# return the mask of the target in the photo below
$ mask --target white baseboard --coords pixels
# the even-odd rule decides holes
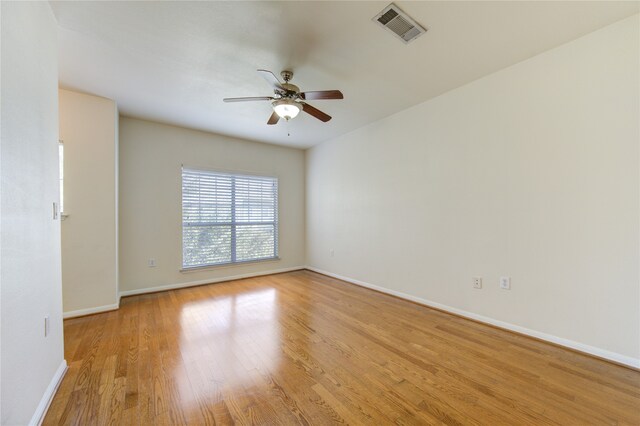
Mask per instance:
[[[533,337],[582,352],[635,368],[640,368],[640,359],[635,358],[588,345],[516,325],[452,307],[418,297],[382,287],[352,278],[339,275],[310,266],[306,266],[305,269],[335,278],[364,287],[372,289],[408,300],[444,311],[518,333]]]
[[[58,388],[68,368],[66,361],[64,358],[62,362],[55,373],[43,395],[39,404],[29,423],[29,426],[37,426],[41,425]]]
[[[119,309],[119,299],[118,303],[90,308],[83,309],[72,311],[68,311],[63,313],[63,318],[65,319],[77,317],[87,315],[105,312],[111,311]]]
[[[130,290],[121,291],[120,294],[121,297],[151,293],[163,291],[197,286],[206,284],[210,284],[241,279],[288,272],[305,269],[303,265],[294,267],[258,272],[224,277],[207,279],[203,280],[152,287]]]

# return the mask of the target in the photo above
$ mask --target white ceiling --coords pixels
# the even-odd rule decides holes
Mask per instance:
[[[306,148],[404,109],[638,12],[640,2],[422,2],[396,1],[397,5],[429,31],[407,46],[370,20],[390,2],[279,2],[261,1],[257,2],[50,2],[59,23],[60,69],[60,86],[107,97],[116,101],[122,114],[259,141]],[[323,123],[304,113],[290,122],[266,126],[271,110],[268,102],[225,104],[221,98],[272,95],[272,90],[256,72],[259,67],[278,73],[283,69],[292,69],[295,74],[293,82],[305,90],[341,89],[345,96],[343,100],[309,102],[334,117],[332,121]]]

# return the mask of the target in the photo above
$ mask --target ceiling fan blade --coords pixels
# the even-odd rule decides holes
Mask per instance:
[[[276,76],[270,71],[261,69],[257,69],[258,73],[263,77],[272,88],[282,91],[286,91],[286,90],[282,85]]]
[[[223,101],[226,102],[237,102],[258,101],[269,101],[274,99],[274,98],[266,96],[262,96],[264,97],[248,97],[228,98],[224,98]]]
[[[337,90],[327,90],[323,91],[310,91],[298,93],[300,97],[305,100],[324,100],[339,99],[343,99],[344,97],[341,91]]]
[[[332,117],[323,112],[308,104],[304,103],[303,106],[303,111],[307,113],[324,122],[328,122]]]
[[[267,123],[269,125],[273,125],[277,124],[280,118],[278,114],[274,111],[270,117]]]

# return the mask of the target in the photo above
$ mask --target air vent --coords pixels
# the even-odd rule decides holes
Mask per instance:
[[[427,31],[424,28],[407,15],[394,4],[392,3],[379,13],[372,20],[390,31],[404,42],[409,43]]]

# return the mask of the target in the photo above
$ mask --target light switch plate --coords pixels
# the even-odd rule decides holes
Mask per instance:
[[[511,288],[510,277],[500,277],[500,287],[501,289],[510,290]]]

